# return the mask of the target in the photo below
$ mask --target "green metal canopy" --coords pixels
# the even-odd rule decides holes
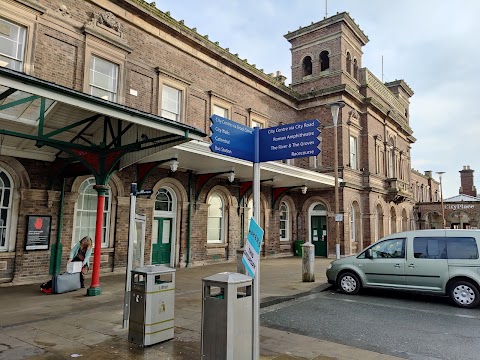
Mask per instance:
[[[135,163],[150,155],[191,140],[202,140],[207,135],[197,128],[86,94],[8,69],[0,68],[0,154],[54,162],[60,172],[68,167],[81,164],[94,174],[98,185],[106,185],[110,176],[114,171]]]

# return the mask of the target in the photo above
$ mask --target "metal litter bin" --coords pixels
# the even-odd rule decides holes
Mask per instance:
[[[202,318],[201,349],[202,359],[208,360],[225,359],[223,360],[251,359],[252,355],[253,329],[252,300],[252,277],[243,274],[230,272],[223,272],[203,279],[202,302]]]
[[[131,285],[130,308],[128,340],[139,345],[146,346],[171,339],[174,337],[175,270],[175,269],[159,265],[149,265],[132,270]]]

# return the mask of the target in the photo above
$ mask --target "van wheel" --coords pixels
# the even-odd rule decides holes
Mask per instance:
[[[338,279],[338,286],[340,291],[345,294],[353,295],[358,294],[361,288],[361,284],[359,279],[357,275],[353,273],[349,272],[345,272],[340,275]]]
[[[451,299],[456,306],[464,308],[474,308],[479,304],[480,300],[480,294],[477,286],[467,281],[457,281],[450,286],[449,290],[449,294]]]

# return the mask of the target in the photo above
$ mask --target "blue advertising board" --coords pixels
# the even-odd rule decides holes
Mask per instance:
[[[260,146],[260,162],[289,159],[291,158],[315,156],[321,152],[318,146],[320,142],[318,138],[320,131],[317,127],[321,124],[317,119],[313,119],[291,124],[287,124],[260,130],[259,138]]]
[[[211,124],[212,135],[210,137],[212,143],[210,148],[213,152],[249,161],[254,161],[254,129],[225,118],[215,115],[211,115],[212,126]]]
[[[242,261],[251,277],[254,278],[258,264],[261,246],[262,245],[264,230],[255,222],[254,218],[250,218],[249,232],[247,238],[247,242],[245,245]]]

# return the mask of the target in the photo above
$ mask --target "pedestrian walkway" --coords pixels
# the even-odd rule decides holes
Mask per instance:
[[[76,358],[85,359],[134,359],[183,360],[200,359],[201,305],[201,279],[219,272],[236,270],[235,263],[223,263],[198,267],[177,269],[175,307],[175,339],[145,348],[127,342],[127,329],[122,328],[124,284],[124,275],[102,276],[101,281],[103,295],[94,297],[85,297],[85,290],[59,295],[45,295],[40,292],[38,285],[29,285],[0,287],[0,360],[31,359],[55,360]],[[260,327],[261,359],[289,360],[294,359],[336,360],[391,360],[399,358],[269,328]],[[326,288],[325,270],[331,259],[315,259],[316,283],[305,283],[301,282],[301,257],[284,258],[261,260],[261,307],[314,293]]]

